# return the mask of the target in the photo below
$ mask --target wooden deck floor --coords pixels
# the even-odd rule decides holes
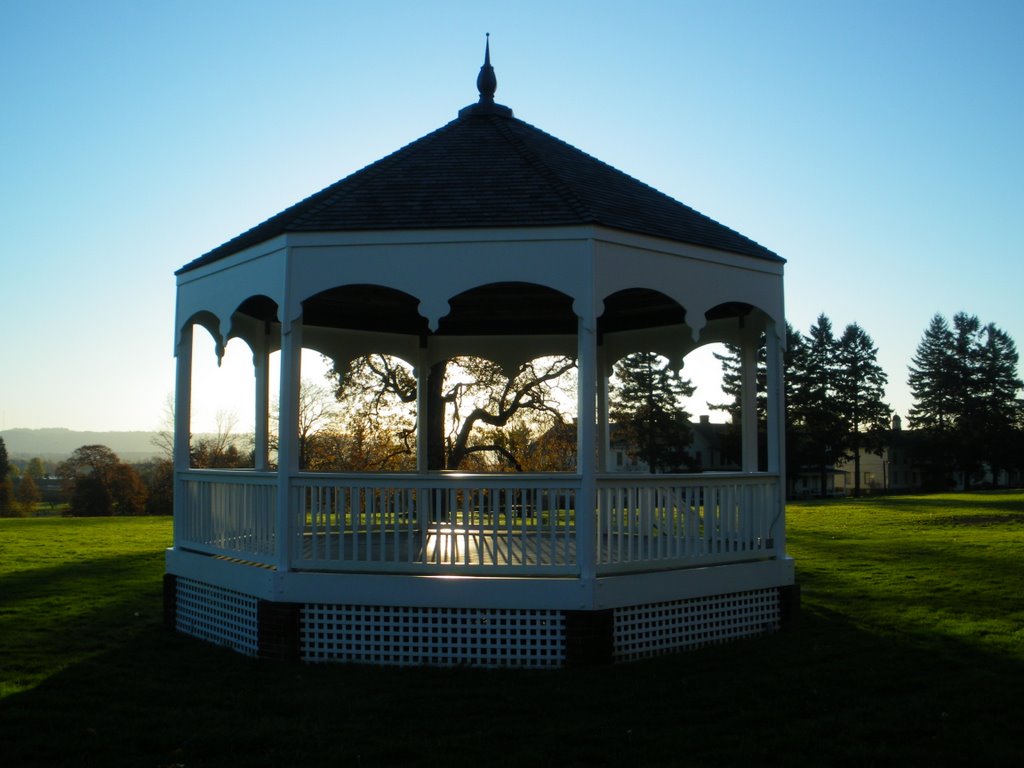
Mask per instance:
[[[573,566],[576,561],[576,538],[566,531],[553,534],[526,531],[474,530],[456,527],[437,526],[424,531],[404,531],[364,534],[314,533],[303,536],[302,560],[314,562],[348,562],[488,566]]]
[[[425,531],[395,531],[355,534],[321,533],[305,534],[302,543],[302,560],[312,566],[328,568],[352,564],[376,564],[496,567],[545,568],[573,568],[576,564],[576,540],[571,530],[539,532],[518,530],[482,530],[433,525]],[[701,551],[700,542],[691,542],[695,549],[685,553],[679,550],[686,543],[656,534],[625,533],[597,536],[597,562],[610,565],[671,560],[697,560],[709,556],[709,552],[737,552],[740,548],[737,543],[716,542],[713,550]]]

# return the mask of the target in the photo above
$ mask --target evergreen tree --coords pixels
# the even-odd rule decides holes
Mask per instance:
[[[887,376],[877,362],[877,349],[869,335],[855,322],[846,327],[835,348],[834,402],[842,424],[843,432],[840,443],[847,458],[853,458],[855,473],[854,494],[859,497],[861,490],[861,449],[866,449],[881,453],[890,423],[891,410],[884,400],[884,392]]]
[[[945,318],[936,313],[932,318],[912,359],[908,381],[914,402],[909,412],[909,426],[925,435],[921,447],[921,457],[928,466],[931,477],[930,484],[937,485],[952,471],[954,463],[953,457],[957,416],[956,392],[958,375],[953,356],[954,336]]]
[[[978,446],[985,438],[980,420],[979,361],[981,342],[981,323],[977,317],[960,311],[953,318],[953,346],[951,363],[952,379],[952,402],[954,410],[954,429],[956,437],[953,443],[955,464],[962,476],[962,485],[966,489],[970,476],[982,469]]]
[[[915,401],[909,412],[910,427],[942,433],[953,428],[956,414],[954,395],[956,375],[953,364],[953,353],[954,337],[945,318],[937,313],[932,319],[919,344],[910,366],[908,382]]]
[[[1021,431],[1021,422],[1024,417],[1024,404],[1017,396],[1024,384],[1017,376],[1019,358],[1013,338],[990,322],[981,330],[982,341],[978,347],[976,357],[976,374],[973,380],[975,387],[976,420],[974,433],[977,437],[976,446],[977,458],[991,468],[994,482],[998,480],[999,470],[1014,467],[1024,435]]]
[[[786,463],[788,487],[792,488],[801,466],[810,463],[803,431],[788,414],[793,407],[795,386],[806,368],[807,348],[802,335],[787,322],[783,360],[784,370],[783,375],[786,411],[785,424]],[[725,437],[723,449],[729,460],[738,464],[740,460],[741,446],[741,430],[742,364],[740,347],[726,343],[724,353],[714,353],[714,357],[722,364],[722,391],[730,398],[726,403],[708,404],[709,408],[724,411],[730,415],[730,425]],[[760,449],[766,439],[767,383],[767,345],[763,334],[757,355],[756,383],[757,387],[757,410],[759,422],[759,457],[765,454]]]
[[[742,409],[743,387],[742,352],[739,346],[725,343],[725,352],[714,352],[712,356],[722,364],[722,393],[728,397],[728,401],[723,403],[706,403],[710,409],[725,412],[729,417],[728,427],[723,437],[722,450],[727,461],[739,465],[741,461],[743,416]],[[756,406],[758,426],[759,457],[763,452],[759,449],[764,440],[766,431],[767,387],[766,344],[764,334],[761,334],[756,355],[757,367],[755,376],[756,388]]]
[[[743,390],[742,353],[740,346],[725,343],[725,353],[714,352],[712,356],[722,364],[722,392],[729,397],[729,402],[716,404],[707,403],[709,408],[726,412],[735,423],[739,423],[742,416],[742,394]],[[759,422],[763,423],[766,419],[767,387],[766,342],[763,332],[760,336],[756,357],[756,370],[755,379],[757,392],[756,405]]]
[[[0,516],[4,516],[12,510],[14,502],[13,484],[10,479],[10,467],[8,454],[4,440],[0,436]]]
[[[794,378],[790,392],[791,399],[788,414],[793,425],[798,431],[798,456],[807,464],[819,468],[821,493],[826,493],[828,472],[840,455],[845,429],[834,398],[837,372],[836,355],[837,343],[833,334],[831,321],[822,313],[811,327],[800,351],[801,358],[794,367]]]
[[[785,440],[787,487],[792,492],[802,467],[811,464],[811,457],[807,455],[808,442],[805,438],[801,425],[796,423],[794,404],[798,399],[797,392],[802,373],[806,368],[807,347],[802,335],[787,322],[786,327],[786,346],[784,354],[784,382],[786,415],[785,420]]]
[[[622,435],[634,448],[636,455],[648,464],[652,473],[678,471],[693,464],[686,450],[692,439],[688,414],[682,404],[683,399],[692,395],[695,389],[689,381],[682,378],[658,355],[648,352],[629,355],[616,364],[612,393],[613,406],[610,410],[610,416],[619,426]]]
[[[909,370],[909,382],[915,403],[910,412],[911,426],[927,434],[925,460],[931,465],[934,479],[947,480],[952,472],[961,472],[965,487],[971,476],[988,464],[995,480],[1000,469],[1015,463],[1020,452],[1022,407],[1018,395],[1023,384],[1017,376],[1018,355],[1013,340],[993,324],[983,326],[976,316],[961,312],[954,315],[952,328],[940,314],[934,316],[919,345]]]

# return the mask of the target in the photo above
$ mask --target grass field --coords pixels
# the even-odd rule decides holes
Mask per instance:
[[[803,590],[803,611],[796,631],[628,665],[554,672],[392,669],[259,663],[160,629],[162,549],[170,543],[171,523],[167,518],[0,520],[0,766],[138,766],[625,765],[1024,765],[1024,493],[995,493],[795,504],[789,507],[789,546]]]

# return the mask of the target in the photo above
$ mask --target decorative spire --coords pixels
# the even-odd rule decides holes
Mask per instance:
[[[497,115],[505,117],[512,117],[512,109],[495,103],[494,96],[497,86],[497,81],[494,69],[490,63],[489,42],[489,33],[486,33],[485,52],[484,62],[479,72],[476,83],[479,93],[479,99],[477,103],[466,107],[459,111],[459,117],[465,117],[475,115]]]
[[[496,75],[490,62],[489,47],[489,31],[486,35],[484,63],[479,72],[476,83],[480,95],[479,102],[482,104],[493,104],[497,85]]]

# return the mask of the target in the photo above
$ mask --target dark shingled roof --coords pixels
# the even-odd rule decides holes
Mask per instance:
[[[463,109],[457,119],[311,196],[184,266],[179,274],[210,263],[284,233],[430,229],[495,228],[596,225],[693,244],[779,262],[783,259],[768,249],[574,147],[512,116],[507,107],[482,103]]]

